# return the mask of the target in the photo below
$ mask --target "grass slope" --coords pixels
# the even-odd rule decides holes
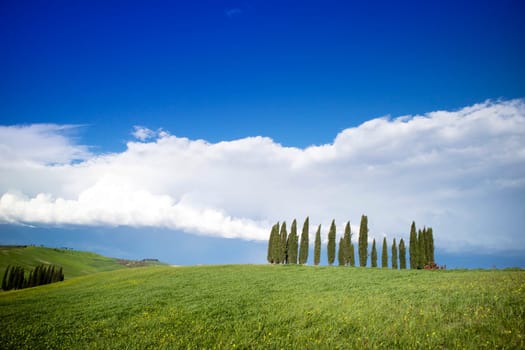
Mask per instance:
[[[26,271],[40,264],[54,264],[62,266],[64,270],[65,278],[67,279],[92,273],[106,271],[115,270],[125,268],[122,264],[119,264],[117,259],[104,256],[89,252],[85,252],[63,249],[28,246],[26,247],[0,246],[0,276],[3,276],[8,265],[16,265],[24,267]]]
[[[63,282],[24,290],[0,293],[0,343],[4,349],[65,348],[94,349],[110,348],[163,349],[221,349],[244,348],[275,349],[314,349],[381,348],[385,349],[452,348],[524,348],[525,310],[525,271],[397,271],[377,269],[287,266],[234,266],[152,267],[106,272],[84,276]]]

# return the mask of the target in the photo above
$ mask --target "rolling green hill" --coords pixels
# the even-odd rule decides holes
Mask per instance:
[[[120,270],[92,274],[45,286],[0,293],[0,344],[7,349],[61,348],[96,349],[120,348],[135,349],[250,349],[360,349],[364,348],[397,349],[490,349],[499,348],[516,349],[525,347],[525,271],[424,271],[372,269],[338,267],[229,265],[223,266],[172,267],[162,266]]]
[[[133,264],[133,262],[106,257],[95,253],[78,251],[67,249],[50,248],[31,246],[0,246],[0,276],[3,276],[8,265],[16,265],[24,267],[26,271],[40,264],[55,264],[63,267],[66,279],[93,273],[121,269]]]

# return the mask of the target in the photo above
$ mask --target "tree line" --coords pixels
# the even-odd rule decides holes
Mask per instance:
[[[20,266],[8,266],[4,274],[2,281],[2,289],[5,291],[15,289],[20,289],[62,281],[64,280],[64,275],[62,267],[54,265],[46,265],[42,264],[37,266],[32,270],[30,271],[28,276],[26,276],[24,268]]]
[[[309,216],[304,220],[300,242],[297,232],[297,222],[294,218],[288,235],[286,222],[277,223],[272,226],[268,242],[267,261],[272,264],[306,264],[309,252]],[[412,222],[410,234],[409,249],[409,265],[410,269],[437,268],[434,259],[434,244],[432,228],[424,228],[416,231],[415,222]],[[373,239],[370,254],[368,250],[368,219],[366,215],[362,215],[357,243],[358,262],[360,267],[366,267],[370,256],[370,267],[378,267],[378,256],[375,238]],[[355,248],[352,238],[350,223],[349,221],[345,224],[344,233],[339,240],[337,256],[339,266],[356,266]],[[407,269],[405,240],[400,239],[398,245],[394,237],[390,250],[391,269]],[[328,265],[333,265],[336,257],[336,229],[335,220],[332,220],[328,232],[327,253]],[[321,225],[318,225],[315,235],[313,265],[320,265],[321,247]],[[387,240],[385,236],[382,241],[381,258],[381,268],[388,268],[389,257]]]

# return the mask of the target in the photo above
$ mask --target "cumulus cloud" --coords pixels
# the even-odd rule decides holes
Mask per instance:
[[[88,154],[87,147],[76,144],[62,133],[63,126],[53,125],[44,127],[40,125],[6,127],[2,129],[31,135],[42,148],[38,151],[45,156],[34,157],[22,149],[17,151],[14,137],[0,138],[0,148],[11,152],[0,152],[0,222],[100,225],[159,226],[200,234],[258,240],[267,240],[269,226],[277,220],[310,217],[310,223],[322,223],[326,228],[333,217],[341,229],[345,220],[350,220],[356,236],[361,213],[369,216],[370,237],[407,237],[411,221],[434,228],[437,245],[448,250],[473,248],[485,250],[525,249],[523,204],[525,199],[525,100],[508,101],[489,101],[454,111],[438,111],[420,115],[395,118],[378,118],[340,132],[332,143],[304,148],[285,147],[266,137],[254,137],[215,143],[180,137],[136,126],[134,135],[140,142],[128,142],[125,152],[100,155]],[[62,140],[46,148],[46,138]]]
[[[144,190],[138,190],[112,182],[102,180],[81,193],[76,200],[56,198],[49,194],[40,193],[33,198],[14,193],[6,193],[0,199],[0,220],[7,222],[35,222],[49,224],[99,225],[156,226],[186,230],[203,234],[233,238],[254,239],[261,240],[268,233],[250,219],[233,219],[214,209],[203,209],[195,208],[182,202],[175,203],[171,197],[164,195],[154,195]]]

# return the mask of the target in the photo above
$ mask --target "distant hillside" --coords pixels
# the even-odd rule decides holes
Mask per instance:
[[[18,265],[23,267],[28,270],[40,264],[55,264],[63,267],[66,279],[98,272],[109,271],[131,267],[161,264],[157,261],[149,259],[146,261],[132,261],[106,257],[95,253],[72,250],[68,249],[50,248],[31,246],[0,246],[0,276],[3,276],[4,272],[8,265]]]

